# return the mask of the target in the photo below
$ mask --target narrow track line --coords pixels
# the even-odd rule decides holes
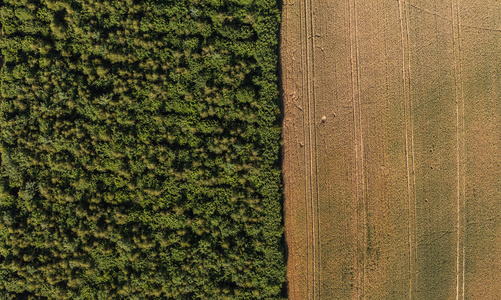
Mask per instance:
[[[305,188],[305,201],[306,223],[306,239],[307,237],[306,246],[306,290],[307,298],[310,299],[310,243],[309,245],[310,237],[310,231],[309,229],[310,219],[308,211],[308,178],[307,147],[306,138],[307,134],[305,125],[307,121],[306,116],[303,110],[303,135],[304,147],[303,151],[305,183],[304,190]],[[301,89],[302,101],[304,104],[304,99],[308,97],[307,91],[305,92],[305,78],[307,82],[308,73],[307,66],[307,58],[305,64],[304,58],[307,54],[307,46],[305,49],[302,45],[306,44],[302,41],[307,41],[307,36],[305,40],[303,30],[307,30],[304,26],[303,21],[302,6],[303,1],[299,3],[300,7],[299,8],[300,12],[299,16],[300,22],[300,30],[301,52],[301,70],[303,71],[302,78]]]
[[[424,9],[412,4],[409,4],[409,7],[411,7],[423,12],[427,14],[432,15],[439,18],[449,21],[452,21],[446,17],[439,14],[435,10],[435,12],[430,11],[426,9]]]
[[[476,29],[483,30],[497,32],[501,32],[501,29],[495,28],[491,28],[478,26],[470,25],[468,25],[464,24],[459,26],[463,27]]]
[[[314,140],[313,146],[313,150],[310,149],[310,151],[314,152],[315,160],[314,162],[315,166],[315,171],[313,176],[315,184],[315,200],[316,209],[315,214],[313,219],[316,220],[316,242],[312,247],[317,247],[316,251],[317,255],[314,258],[314,265],[316,268],[316,272],[313,273],[318,282],[317,290],[318,297],[320,298],[321,269],[320,266],[321,259],[320,242],[320,224],[319,201],[318,167],[317,137],[317,131],[315,126],[313,138]],[[314,43],[316,35],[314,31],[314,22],[313,5],[312,0],[309,0],[310,31],[311,35],[311,92],[313,104],[313,119],[315,123],[316,113],[316,105],[315,82],[315,45]],[[312,197],[312,204],[314,200]],[[314,299],[315,297],[315,291],[314,293]],[[313,169],[313,163],[312,166]]]
[[[356,238],[356,250],[354,255],[355,257],[356,280],[357,283],[356,288],[356,299],[360,299],[360,281],[359,256],[359,213],[358,209],[359,195],[359,190],[358,179],[359,175],[358,158],[358,145],[357,134],[358,130],[357,126],[356,109],[356,99],[357,93],[355,81],[356,81],[355,75],[356,69],[355,71],[356,66],[354,60],[357,58],[354,58],[354,44],[352,20],[352,10],[350,0],[348,0],[348,10],[349,20],[348,20],[350,47],[350,70],[352,90],[353,123],[354,129],[353,135],[355,158],[354,174],[355,196],[356,211],[355,220],[356,226],[355,230]]]
[[[358,42],[358,29],[357,6],[357,1],[353,0],[353,11],[355,26],[355,46],[356,52],[357,88],[357,92],[359,132],[360,160],[359,184],[361,191],[361,201],[362,235],[362,263],[363,267],[362,274],[362,282],[361,286],[362,290],[361,294],[362,298],[365,298],[366,270],[366,230],[367,225],[366,206],[366,194],[365,169],[365,156],[363,138],[362,108],[362,106],[360,95],[361,94],[360,83],[360,67],[359,60],[360,58]]]
[[[417,246],[418,248],[417,239],[417,208],[416,185],[416,171],[415,166],[414,143],[414,125],[412,121],[412,111],[411,88],[411,56],[409,42],[410,39],[409,34],[409,9],[405,9],[404,5],[405,18],[406,27],[405,28],[406,33],[407,55],[407,94],[409,101],[409,119],[411,134],[411,154],[412,162],[411,166],[412,172],[412,196],[414,200],[412,203],[414,207],[413,225],[414,243],[414,270],[417,265]],[[416,271],[413,272],[414,278],[414,294],[417,290],[417,283],[418,281]],[[407,2],[404,0],[404,4]]]
[[[459,74],[458,67],[457,49],[456,32],[457,20],[454,15],[454,0],[451,0],[450,4],[452,23],[451,21],[452,29],[453,46],[454,68],[454,84],[455,90],[454,90],[456,109],[456,158],[457,180],[457,187],[456,185],[457,193],[456,192],[457,200],[457,211],[456,234],[456,241],[457,245],[456,250],[456,300],[459,300],[460,272],[460,251],[461,223],[460,184],[460,175],[461,171],[460,164],[460,144],[459,121],[458,82],[461,78],[458,78]]]
[[[415,272],[412,260],[413,256],[412,251],[413,244],[412,237],[412,229],[411,222],[412,217],[411,198],[411,187],[409,153],[410,141],[409,143],[410,111],[408,100],[410,103],[410,93],[407,83],[408,79],[406,73],[406,52],[408,52],[408,41],[406,38],[408,34],[406,15],[405,8],[405,0],[398,0],[399,16],[400,21],[401,37],[402,59],[402,73],[403,95],[404,113],[403,113],[405,121],[405,147],[407,182],[408,213],[408,236],[409,258],[408,266],[409,270],[408,278],[409,282],[409,299],[413,299],[413,276]],[[407,116],[409,109],[409,119]]]
[[[462,70],[461,43],[461,22],[459,10],[459,0],[456,0],[456,6],[458,42],[458,50],[459,70],[460,82],[461,98],[461,102],[462,110],[461,108],[462,130],[462,184],[463,182],[462,191],[462,208],[463,210],[462,231],[463,236],[462,251],[462,300],[466,299],[465,298],[465,259],[466,251],[465,253],[466,230],[466,194],[465,190],[466,174],[466,169],[465,171],[466,163],[466,153],[465,142],[466,138],[465,129],[464,88]]]
[[[411,66],[410,49],[409,42],[410,38],[409,29],[409,10],[411,9],[406,9],[406,0],[404,0],[404,7],[406,26],[406,34],[407,56],[407,85],[408,89],[407,91],[409,110],[410,137],[411,151],[411,157],[412,183],[411,196],[413,200],[411,202],[413,206],[413,221],[412,223],[413,227],[411,231],[413,233],[414,241],[414,272],[412,273],[414,277],[414,287],[413,292],[415,293],[417,289],[417,275],[416,271],[417,261],[417,246],[418,248],[416,231],[417,223],[417,201],[415,189],[416,185],[415,166],[414,136],[412,113],[412,109],[411,88]]]
[[[310,53],[309,45],[310,37],[312,37],[312,27],[308,28],[309,24],[311,25],[311,5],[309,8],[307,1],[304,1],[304,25],[306,35],[305,39],[307,69],[306,73],[307,87],[308,115],[308,148],[310,153],[309,162],[310,209],[311,213],[311,240],[312,256],[311,260],[312,268],[312,299],[315,299],[316,287],[316,251],[315,222],[316,218],[315,213],[314,193],[315,195],[314,172],[313,168],[314,164],[313,159],[314,155],[313,142],[314,144],[312,129],[313,131],[312,120],[314,123],[314,114],[312,117],[312,110],[314,112],[314,96],[312,86],[312,81],[313,59],[312,52]],[[310,20],[307,20],[309,16]],[[310,61],[310,55],[312,58]]]

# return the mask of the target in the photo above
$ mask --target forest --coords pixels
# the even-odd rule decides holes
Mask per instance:
[[[285,264],[283,238],[281,173],[279,164],[280,142],[280,102],[278,84],[278,33],[280,14],[278,3],[272,0],[0,0],[0,155],[0,299],[281,299],[285,277]]]

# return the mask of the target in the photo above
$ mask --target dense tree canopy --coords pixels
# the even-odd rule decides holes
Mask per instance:
[[[0,0],[1,50],[0,93],[0,296],[5,298],[112,299],[174,298],[179,299],[279,299],[285,273],[282,245],[280,172],[278,166],[280,128],[277,80],[277,38],[279,12],[274,0]]]

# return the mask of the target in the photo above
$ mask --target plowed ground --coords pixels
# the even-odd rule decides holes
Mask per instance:
[[[474,1],[405,0],[387,1],[359,0],[330,1],[326,0],[288,0],[283,3],[281,54],[284,110],[283,134],[286,240],[288,247],[288,286],[290,299],[497,299],[501,293],[501,158],[501,4],[496,0]]]

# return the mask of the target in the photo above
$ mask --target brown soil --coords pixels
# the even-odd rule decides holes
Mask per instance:
[[[495,0],[460,2],[394,0],[390,1],[356,0],[335,1],[317,0],[287,0],[283,4],[281,57],[284,107],[283,136],[286,241],[288,246],[288,275],[289,299],[494,299],[501,294],[501,215],[501,61],[501,6]]]

